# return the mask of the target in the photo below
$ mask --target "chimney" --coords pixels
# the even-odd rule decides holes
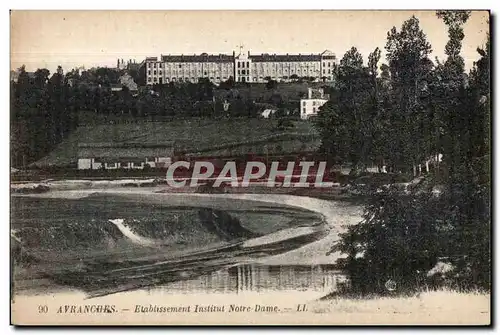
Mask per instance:
[[[248,51],[248,57],[250,57],[250,51]]]
[[[235,51],[233,49],[233,57],[235,57]]]

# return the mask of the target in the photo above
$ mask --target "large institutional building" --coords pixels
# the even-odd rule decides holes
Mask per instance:
[[[232,55],[221,54],[217,55],[211,55],[204,53],[200,55],[161,55],[159,59],[155,57],[147,57],[141,66],[146,85],[161,84],[173,82],[197,82],[199,78],[206,78],[215,83],[223,82],[232,77],[237,82],[264,83],[270,78],[277,81],[288,81],[298,78],[311,77],[316,80],[333,81],[333,71],[336,60],[335,54],[327,50],[319,54],[280,54],[266,54],[254,55],[242,53],[236,55],[234,51]]]

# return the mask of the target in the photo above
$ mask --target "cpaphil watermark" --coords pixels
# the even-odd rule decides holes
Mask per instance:
[[[186,161],[176,161],[169,166],[167,171],[166,178],[167,184],[172,187],[194,187],[199,186],[209,181],[212,187],[219,187],[222,185],[231,185],[231,187],[246,187],[256,183],[269,187],[315,187],[320,188],[331,187],[335,184],[329,181],[325,181],[326,162],[303,161],[299,162],[288,162],[285,167],[280,167],[281,162],[272,162],[270,167],[263,163],[258,161],[248,161],[242,166],[237,166],[236,162],[230,161],[226,162],[222,169],[217,169],[211,161],[197,161],[193,163]]]

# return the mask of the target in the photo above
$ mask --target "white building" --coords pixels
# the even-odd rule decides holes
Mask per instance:
[[[172,163],[173,151],[173,143],[128,143],[83,143],[79,144],[78,153],[78,170],[119,169],[143,169],[148,165],[152,168],[162,168],[167,167]]]
[[[324,90],[321,88],[317,89],[309,88],[308,91],[308,95],[307,99],[300,99],[300,117],[305,120],[310,118],[316,116],[318,112],[320,107],[324,105],[329,99],[329,94],[324,94]]]

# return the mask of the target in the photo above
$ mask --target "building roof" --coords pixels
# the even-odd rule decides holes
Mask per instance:
[[[173,156],[174,150],[174,143],[171,141],[161,143],[134,143],[130,142],[126,143],[80,143],[78,146],[78,158],[101,158],[128,159],[152,157],[169,157]]]
[[[321,55],[317,54],[306,55],[296,54],[295,55],[289,54],[285,55],[267,54],[263,54],[259,55],[250,55],[250,59],[254,62],[293,62],[302,61],[300,62],[309,61],[321,61]]]
[[[325,51],[321,53],[322,58],[325,59],[330,59],[335,60],[336,58],[335,54],[333,52],[329,50],[325,50]]]
[[[205,53],[200,55],[162,55],[161,57],[162,61],[167,62],[211,62],[215,63],[234,62],[234,56],[232,55],[218,54],[220,55],[209,55]]]
[[[244,54],[245,59],[249,59],[255,62],[287,62],[310,61],[319,61],[322,59],[330,59],[335,60],[336,56],[331,51],[325,50],[323,53],[319,54],[275,54],[248,55]],[[241,55],[239,56],[223,54],[214,55],[210,55],[206,53],[203,53],[199,55],[161,55],[160,60],[164,62],[176,62],[180,63],[203,62],[211,62],[215,63],[228,62],[234,62],[235,58],[241,57]],[[154,62],[158,61],[156,57],[147,57],[146,62],[152,61]]]

